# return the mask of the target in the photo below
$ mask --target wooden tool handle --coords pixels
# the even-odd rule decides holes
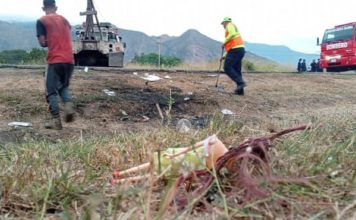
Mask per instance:
[[[111,182],[112,185],[124,183],[130,183],[139,181],[147,179],[150,177],[150,174],[146,174],[146,175],[135,176],[133,177],[129,177],[121,179],[112,179]]]
[[[148,169],[150,167],[150,163],[148,162],[143,164],[127,169],[128,170],[118,171],[114,171],[113,174],[113,178],[120,178],[121,176],[125,176],[125,175],[138,172],[142,170]]]

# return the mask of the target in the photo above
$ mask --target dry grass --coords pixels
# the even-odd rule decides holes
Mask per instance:
[[[0,193],[0,217],[6,219],[70,219],[74,218],[95,219],[211,219],[238,218],[297,219],[353,219],[356,212],[356,116],[355,107],[356,81],[353,75],[297,75],[285,74],[245,75],[248,83],[246,96],[242,98],[210,91],[199,82],[206,81],[206,85],[214,85],[215,79],[205,75],[189,74],[172,74],[173,79],[182,92],[193,91],[196,95],[186,106],[196,106],[196,109],[186,107],[184,114],[210,114],[204,127],[183,134],[176,131],[171,124],[161,124],[158,116],[156,121],[146,124],[131,121],[127,122],[113,121],[102,126],[103,120],[117,117],[121,110],[130,105],[134,106],[131,110],[142,114],[149,104],[142,106],[130,101],[128,97],[137,98],[132,92],[147,89],[141,81],[130,75],[89,73],[75,75],[73,89],[77,101],[85,107],[74,125],[61,133],[45,131],[37,126],[28,130],[6,130],[6,126],[1,125],[0,138],[16,133],[22,136],[21,142],[0,140]],[[286,178],[305,178],[309,180],[309,185],[292,183],[267,185],[269,196],[263,199],[256,199],[244,205],[225,199],[226,185],[220,185],[220,191],[214,186],[208,193],[214,198],[209,209],[202,209],[192,204],[187,209],[179,211],[162,209],[173,181],[159,181],[153,184],[149,181],[134,185],[119,185],[111,188],[109,181],[113,170],[126,168],[148,161],[155,150],[168,147],[186,146],[215,133],[228,146],[236,146],[246,138],[259,136],[304,123],[319,124],[318,128],[290,135],[275,143],[271,154],[273,175]],[[45,111],[44,101],[40,100],[43,91],[40,73],[10,73],[0,81],[0,106],[1,122],[12,119],[39,119]],[[124,98],[106,99],[100,91],[105,88],[119,88]],[[232,117],[221,117],[219,109],[226,107],[238,113]],[[135,124],[146,128],[121,131],[120,128]],[[162,84],[149,85],[149,91],[156,91],[166,87]],[[221,81],[228,89],[232,88],[227,77],[222,76]],[[180,113],[174,105],[170,116]],[[169,107],[163,105],[169,98],[161,103],[163,111]],[[22,81],[23,74],[27,76],[30,80]],[[94,113],[100,112],[96,118],[87,112]],[[148,93],[147,97],[161,93]],[[175,96],[176,104],[179,97]],[[142,96],[147,93],[137,93]]]
[[[211,123],[210,127],[189,135],[182,135],[169,128],[164,127],[158,131],[133,134],[121,134],[110,138],[90,139],[52,143],[48,142],[36,142],[17,145],[8,145],[0,150],[2,171],[0,175],[2,191],[1,212],[9,217],[39,218],[43,216],[50,216],[53,211],[56,216],[78,216],[99,215],[103,218],[109,218],[113,215],[135,219],[144,217],[148,206],[151,210],[150,215],[153,219],[157,214],[157,210],[164,198],[169,186],[162,182],[152,185],[145,183],[134,185],[121,185],[114,187],[108,186],[110,174],[115,169],[123,169],[147,161],[152,150],[168,146],[187,145],[193,140],[202,139],[208,134],[219,132],[222,140],[231,138],[231,134],[245,138],[257,135],[244,126],[223,126],[222,119],[215,118]],[[271,193],[268,198],[254,201],[244,206],[240,206],[232,201],[227,202],[227,212],[224,211],[224,203],[219,193],[214,194],[213,210],[173,212],[166,212],[164,216],[180,216],[180,218],[203,217],[207,211],[216,216],[243,217],[248,216],[289,219],[312,218],[341,218],[352,217],[356,210],[355,172],[356,162],[356,126],[354,118],[346,112],[335,115],[320,116],[314,115],[316,122],[322,126],[316,129],[292,135],[277,144],[272,153],[273,162],[272,167],[277,176],[294,178],[303,177],[310,181],[311,185],[299,185],[294,183],[269,185],[268,189]],[[152,192],[152,202],[147,205],[147,192]]]

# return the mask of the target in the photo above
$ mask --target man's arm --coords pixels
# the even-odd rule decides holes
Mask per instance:
[[[39,20],[37,20],[36,27],[37,32],[37,36],[39,44],[43,47],[47,47],[46,31],[45,27],[41,21]]]

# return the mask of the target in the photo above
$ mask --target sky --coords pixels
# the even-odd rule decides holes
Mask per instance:
[[[356,0],[270,0],[266,1],[261,0],[136,0],[94,0],[94,4],[98,12],[99,21],[109,21],[120,28],[143,32],[150,36],[158,36],[164,34],[172,36],[179,36],[189,29],[194,29],[211,38],[220,41],[224,40],[224,31],[220,23],[224,17],[229,16],[237,26],[244,40],[253,43],[261,43],[273,45],[284,45],[296,51],[308,53],[319,53],[320,49],[316,45],[316,38],[322,36],[325,29],[340,24],[351,22],[356,22]],[[43,15],[42,6],[42,0],[0,0],[0,19],[7,17],[21,17],[25,20],[35,19]],[[57,13],[66,17],[72,25],[79,24],[86,18],[78,14],[86,9],[86,0],[56,0],[58,8]]]

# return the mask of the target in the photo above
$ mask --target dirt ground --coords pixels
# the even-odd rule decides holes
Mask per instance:
[[[84,135],[93,136],[103,136],[123,132],[136,132],[158,128],[163,124],[171,126],[175,126],[178,120],[184,118],[190,120],[194,128],[204,127],[209,119],[215,115],[221,115],[224,108],[234,113],[234,117],[246,124],[253,125],[255,129],[269,121],[272,124],[286,121],[298,123],[309,123],[313,114],[333,114],[339,112],[350,112],[356,116],[356,75],[350,74],[331,74],[327,73],[317,74],[276,73],[262,74],[243,74],[247,84],[244,97],[233,95],[234,85],[226,75],[221,74],[219,80],[219,88],[215,87],[217,73],[202,73],[139,71],[135,70],[129,71],[107,71],[89,69],[88,73],[79,69],[75,70],[71,84],[76,114],[76,121],[70,124],[64,124],[64,131],[53,131],[44,129],[43,124],[48,116],[44,93],[43,69],[28,69],[2,68],[0,72],[0,145],[12,142],[20,142],[35,139],[69,139]],[[7,124],[14,121],[29,122],[33,124],[32,128],[20,129],[11,127]],[[160,77],[159,81],[151,82],[141,78],[148,74],[154,74]],[[107,91],[113,92],[115,96],[110,96]]]

